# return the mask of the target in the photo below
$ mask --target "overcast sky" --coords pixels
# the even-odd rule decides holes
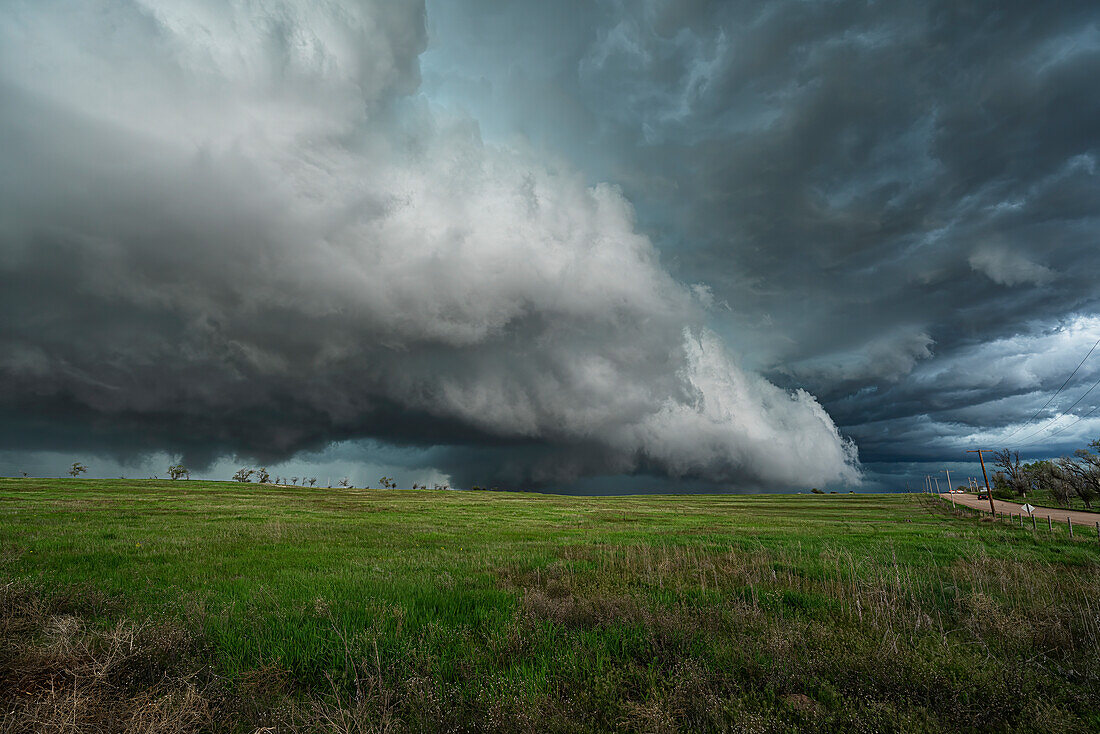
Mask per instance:
[[[162,474],[178,458],[203,477],[226,478],[240,465],[265,463],[280,473],[375,484],[382,473],[410,481],[590,492],[902,489],[944,469],[977,476],[965,449],[1019,445],[1025,458],[1067,453],[1100,433],[1100,350],[1081,363],[1100,336],[1100,6],[1083,3],[629,2],[506,2],[502,0],[269,2],[27,0],[0,6],[0,474],[56,475],[79,459],[97,476]]]

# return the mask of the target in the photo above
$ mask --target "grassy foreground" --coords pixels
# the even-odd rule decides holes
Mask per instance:
[[[130,731],[406,731],[649,731],[896,730],[1083,731],[1100,729],[1100,546],[1092,542],[953,516],[946,504],[921,495],[849,495],[574,498],[508,493],[295,489],[221,483],[0,479],[0,727],[5,730]]]

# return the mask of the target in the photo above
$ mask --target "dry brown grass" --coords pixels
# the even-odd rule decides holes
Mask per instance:
[[[383,659],[375,646],[373,655],[354,655],[358,642],[341,630],[348,666],[342,681],[326,675],[326,690],[305,689],[285,670],[271,665],[244,673],[230,685],[213,673],[208,650],[180,624],[138,624],[125,620],[107,621],[99,613],[114,608],[96,593],[68,590],[52,594],[26,581],[0,583],[0,732],[160,734],[216,731],[260,733],[339,732],[345,734],[384,734],[392,732],[454,730],[461,717],[478,721],[480,730],[537,732],[543,722],[523,698],[487,688],[485,696],[474,704],[441,694],[425,653],[414,648],[406,659]],[[326,604],[317,601],[318,614],[327,615]]]
[[[806,574],[807,559],[799,552],[704,551],[693,547],[636,545],[569,547],[550,568],[525,571],[514,567],[500,571],[504,585],[523,592],[523,608],[531,615],[567,627],[595,627],[624,623],[660,627],[670,617],[698,631],[714,631],[705,620],[688,621],[695,609],[713,618],[707,602],[660,607],[647,600],[656,589],[682,599],[713,591],[713,603],[742,617],[772,611],[778,602],[805,597],[823,602],[822,613],[833,619],[852,617],[859,625],[888,633],[913,635],[928,632],[945,637],[963,630],[987,642],[1068,649],[1079,647],[1097,649],[1100,643],[1100,577],[1092,567],[1078,568],[982,556],[957,560],[941,572],[922,574],[892,558],[868,565],[843,548],[830,548],[820,555],[819,572]]]
[[[181,673],[181,663],[195,655],[194,641],[184,628],[172,625],[137,625],[123,620],[102,628],[87,621],[109,607],[102,597],[85,589],[50,595],[26,582],[10,582],[0,585],[0,730],[14,732],[185,732],[209,730],[213,718],[207,694],[193,681],[194,675]]]
[[[568,632],[622,627],[643,629],[647,639],[637,668],[660,669],[661,687],[629,692],[618,724],[630,730],[661,732],[681,730],[752,730],[760,707],[740,708],[737,702],[760,695],[777,711],[763,729],[857,729],[877,720],[890,728],[966,729],[1003,728],[1013,721],[1041,731],[1072,730],[1081,723],[1069,707],[1100,703],[1100,578],[1092,567],[1075,568],[976,555],[927,573],[891,558],[860,562],[845,548],[830,548],[811,564],[801,552],[720,550],[638,545],[570,547],[551,567],[528,570],[516,567],[501,571],[503,585],[521,593],[521,613],[530,625],[546,624]],[[817,697],[841,697],[866,707],[850,720],[831,713]],[[1093,703],[1072,703],[1059,690],[1058,680],[1071,680]],[[972,695],[982,687],[990,688],[987,697]],[[715,667],[715,657],[729,667]]]

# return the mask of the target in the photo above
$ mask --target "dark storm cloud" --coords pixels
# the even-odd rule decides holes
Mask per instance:
[[[768,486],[854,478],[853,461],[829,416],[857,441],[872,476],[893,483],[913,466],[953,457],[971,443],[1018,442],[1071,405],[1100,374],[1098,354],[1050,406],[1043,405],[1100,335],[1098,204],[1100,200],[1100,13],[1094,3],[643,2],[509,3],[458,0],[442,3],[269,4],[216,10],[186,3],[101,3],[81,14],[49,3],[10,4],[0,15],[2,156],[0,219],[5,394],[2,427],[5,444],[47,447],[85,435],[107,450],[179,450],[204,459],[235,452],[274,458],[365,437],[396,444],[432,447],[439,466],[473,482],[520,482],[631,472]],[[1033,450],[1062,451],[1100,428],[1096,412]]]
[[[448,68],[428,51],[425,82],[443,89],[451,77],[481,76],[488,90],[469,98],[477,111],[507,107],[502,98],[514,94],[527,113],[500,112],[534,139],[551,139],[621,183],[681,279],[705,282],[729,310],[712,314],[718,328],[754,364],[781,384],[808,386],[859,444],[864,461],[891,461],[909,454],[953,457],[968,441],[996,441],[1033,415],[1100,335],[1097,324],[1100,266],[1100,94],[1100,12],[1095,3],[901,3],[828,2],[706,3],[601,3],[580,28],[569,18],[528,27],[520,9],[479,2],[450,5],[449,15],[507,16],[509,53],[523,56],[528,34],[561,33],[559,49],[581,49],[552,69],[542,69],[531,55],[502,75],[473,60]],[[547,88],[584,109],[567,117],[568,135],[543,128]],[[1066,400],[1055,401],[1042,417],[1051,418],[1092,383],[1084,370]],[[1083,422],[1077,440],[1100,423]]]
[[[581,476],[635,473],[762,486],[859,479],[855,453],[811,394],[777,387],[742,367],[704,320],[709,294],[670,277],[619,188],[589,183],[568,164],[531,146],[485,143],[474,118],[437,106],[419,92],[419,57],[427,44],[423,8],[416,3],[303,3],[287,1],[263,3],[100,2],[74,9],[63,3],[12,4],[0,11],[0,124],[4,170],[0,175],[0,436],[6,449],[80,448],[115,453],[178,452],[201,464],[232,453],[271,462],[340,442],[374,438],[389,445],[432,446],[443,471],[513,484],[566,482]]]

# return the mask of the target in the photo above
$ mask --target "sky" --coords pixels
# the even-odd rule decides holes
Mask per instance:
[[[1024,459],[1067,454],[1100,434],[1100,323],[1100,94],[1100,9],[1093,2],[639,2],[94,0],[75,6],[55,0],[8,1],[0,7],[0,475],[56,476],[81,460],[93,476],[161,476],[180,459],[198,476],[226,479],[239,467],[265,465],[275,474],[375,485],[382,474],[411,482],[585,493],[919,489],[926,475],[981,476],[967,448],[1019,448]]]

